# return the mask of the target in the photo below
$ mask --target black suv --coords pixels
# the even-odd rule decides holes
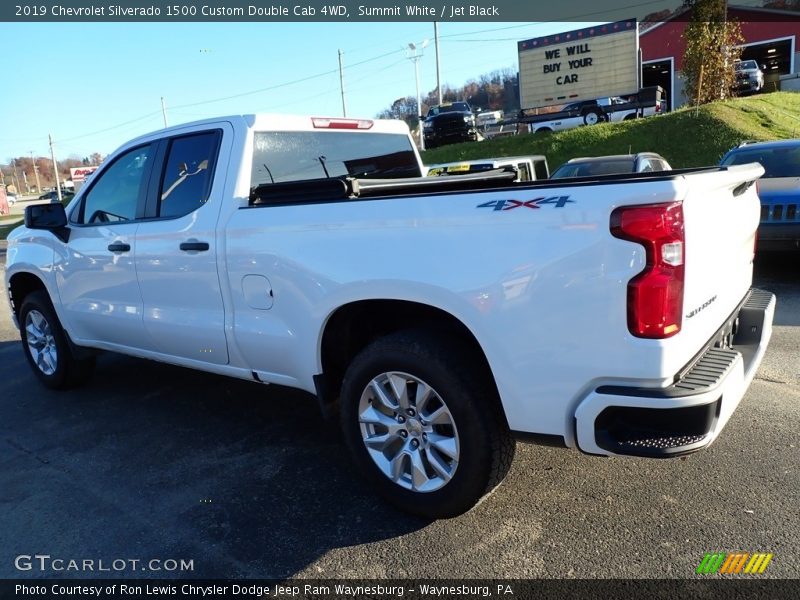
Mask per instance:
[[[428,114],[423,123],[423,130],[425,145],[428,149],[447,144],[469,141],[478,141],[475,119],[470,107],[466,102],[454,102],[429,108]]]

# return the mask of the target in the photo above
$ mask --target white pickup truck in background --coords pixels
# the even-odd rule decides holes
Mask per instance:
[[[576,102],[566,105],[558,112],[551,115],[544,114],[528,118],[529,122],[528,127],[530,133],[548,133],[576,128],[585,125],[592,125],[604,122],[618,122],[659,115],[663,110],[663,101],[654,101],[647,105],[641,105],[629,102],[619,97],[607,97],[589,101]]]
[[[498,169],[506,169],[513,170],[516,174],[514,181],[523,182],[548,179],[550,175],[549,168],[546,157],[542,155],[530,155],[526,156],[516,156],[497,158],[486,158],[430,165],[425,168],[427,176],[457,176],[492,171]]]
[[[114,351],[266,384],[288,385],[316,394],[325,413],[339,412],[344,438],[358,467],[383,496],[404,510],[429,517],[448,517],[465,512],[502,480],[510,466],[516,437],[607,456],[675,457],[708,446],[720,433],[749,386],[769,341],[775,296],[750,288],[759,205],[754,183],[764,170],[756,165],[515,183],[516,174],[498,171],[455,177],[422,177],[422,165],[406,126],[399,122],[259,115],[226,117],[168,128],[137,138],[114,152],[70,203],[28,206],[24,224],[8,237],[6,284],[25,353],[36,377],[51,389],[73,386],[89,378],[97,350]]]

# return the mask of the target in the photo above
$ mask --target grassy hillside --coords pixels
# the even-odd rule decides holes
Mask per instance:
[[[612,124],[604,124],[545,135],[521,135],[475,143],[452,145],[424,152],[422,156],[426,165],[479,158],[534,154],[545,154],[552,171],[569,158],[646,151],[657,152],[665,157],[674,168],[715,165],[727,150],[745,140],[767,140],[781,138],[800,137],[800,93],[778,92],[704,105],[696,111],[690,107],[657,117]]]

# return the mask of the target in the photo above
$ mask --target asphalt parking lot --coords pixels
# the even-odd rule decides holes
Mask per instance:
[[[434,522],[408,517],[381,503],[354,473],[334,423],[323,422],[313,399],[297,391],[253,384],[126,357],[106,355],[99,359],[96,377],[86,388],[65,393],[49,392],[36,383],[25,362],[3,293],[0,303],[0,578],[55,576],[51,573],[15,569],[17,555],[46,554],[68,560],[160,559],[193,560],[193,572],[122,573],[127,576],[159,576],[281,578],[287,577],[618,578],[689,578],[707,551],[775,553],[765,577],[800,577],[800,293],[798,255],[762,257],[757,264],[756,284],[778,294],[778,306],[772,343],[754,383],[722,436],[709,450],[679,460],[597,459],[576,452],[519,444],[513,469],[503,486],[473,511],[456,519]]]

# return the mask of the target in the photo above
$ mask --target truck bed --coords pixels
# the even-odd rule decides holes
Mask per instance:
[[[672,180],[693,173],[726,171],[729,167],[705,167],[680,169],[668,171],[579,177],[554,180],[540,180],[529,182],[514,182],[515,174],[513,167],[449,178],[435,177],[426,177],[382,179],[345,177],[259,185],[250,192],[250,207],[275,206],[309,203],[348,201],[356,200],[448,194],[462,194],[466,192],[496,192],[511,189],[522,191],[535,189],[540,190],[555,188],[618,184],[632,182],[651,182]]]

